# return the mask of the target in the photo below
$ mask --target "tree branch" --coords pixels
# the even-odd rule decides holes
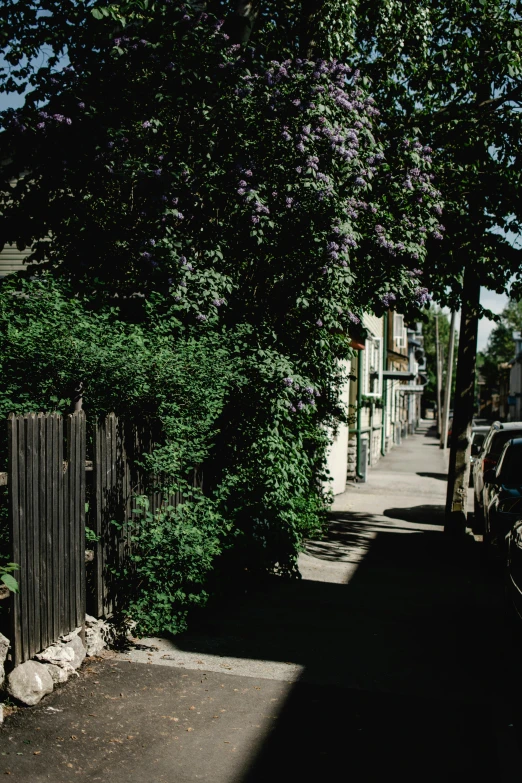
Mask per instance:
[[[234,11],[227,16],[223,30],[229,35],[232,44],[247,44],[260,11],[261,0],[236,0]]]

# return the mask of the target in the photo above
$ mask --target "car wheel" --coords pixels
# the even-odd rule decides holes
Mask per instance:
[[[473,532],[476,534],[484,534],[484,521],[485,523],[484,514],[484,510],[479,504],[475,496],[474,501],[474,511]]]

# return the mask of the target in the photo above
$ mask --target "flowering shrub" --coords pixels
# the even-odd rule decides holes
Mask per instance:
[[[430,150],[412,137],[389,151],[379,141],[379,112],[357,74],[337,59],[267,58],[266,49],[235,44],[216,17],[176,2],[152,5],[148,12],[137,1],[121,6],[99,4],[93,10],[76,1],[67,12],[77,21],[65,41],[69,62],[64,68],[56,58],[30,77],[32,88],[22,109],[3,113],[2,143],[9,149],[0,179],[4,240],[32,247],[32,260],[62,279],[69,296],[80,292],[87,319],[114,317],[121,325],[119,346],[131,345],[135,328],[145,341],[163,329],[185,357],[185,339],[223,347],[231,369],[219,382],[218,400],[202,430],[181,404],[172,406],[160,384],[143,385],[144,362],[135,378],[131,360],[124,376],[136,406],[161,412],[168,443],[152,457],[176,480],[198,453],[207,457],[208,494],[215,501],[238,567],[294,573],[300,542],[320,525],[327,498],[323,489],[327,427],[344,414],[339,406],[340,360],[351,356],[348,337],[366,309],[379,314],[392,304],[406,314],[427,303],[429,293],[420,285],[427,237],[440,233],[440,200],[430,178]],[[199,355],[195,350],[179,373],[189,385]],[[121,384],[107,383],[96,404],[102,409]],[[86,367],[86,393],[100,387]],[[118,362],[104,365],[102,377],[115,375]],[[216,382],[211,371],[206,379],[211,393]],[[11,356],[20,334],[5,348]],[[52,10],[44,24],[53,26]]]

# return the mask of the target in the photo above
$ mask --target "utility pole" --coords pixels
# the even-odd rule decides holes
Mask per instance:
[[[449,413],[451,398],[454,353],[455,335],[455,326],[456,314],[454,310],[451,314],[450,330],[448,350],[448,359],[443,409],[443,419],[441,435],[440,446],[443,450],[447,449],[448,428],[449,420]]]
[[[441,373],[440,350],[438,312],[435,316],[435,326],[436,356],[436,382],[437,404],[437,431],[440,437],[442,426],[441,403]]]
[[[469,262],[464,273],[461,317],[454,410],[448,478],[446,507],[445,532],[460,535],[465,533],[467,517],[467,492],[469,483],[472,421],[473,420],[475,375],[480,296],[480,280]]]

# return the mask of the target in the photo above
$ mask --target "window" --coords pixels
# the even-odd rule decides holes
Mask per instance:
[[[402,314],[394,313],[393,318],[393,336],[394,348],[398,349],[402,349],[407,347],[407,337],[406,330],[404,326],[404,317]]]
[[[364,358],[362,392],[365,396],[382,397],[382,338],[372,337],[366,339],[366,347],[364,353]]]

